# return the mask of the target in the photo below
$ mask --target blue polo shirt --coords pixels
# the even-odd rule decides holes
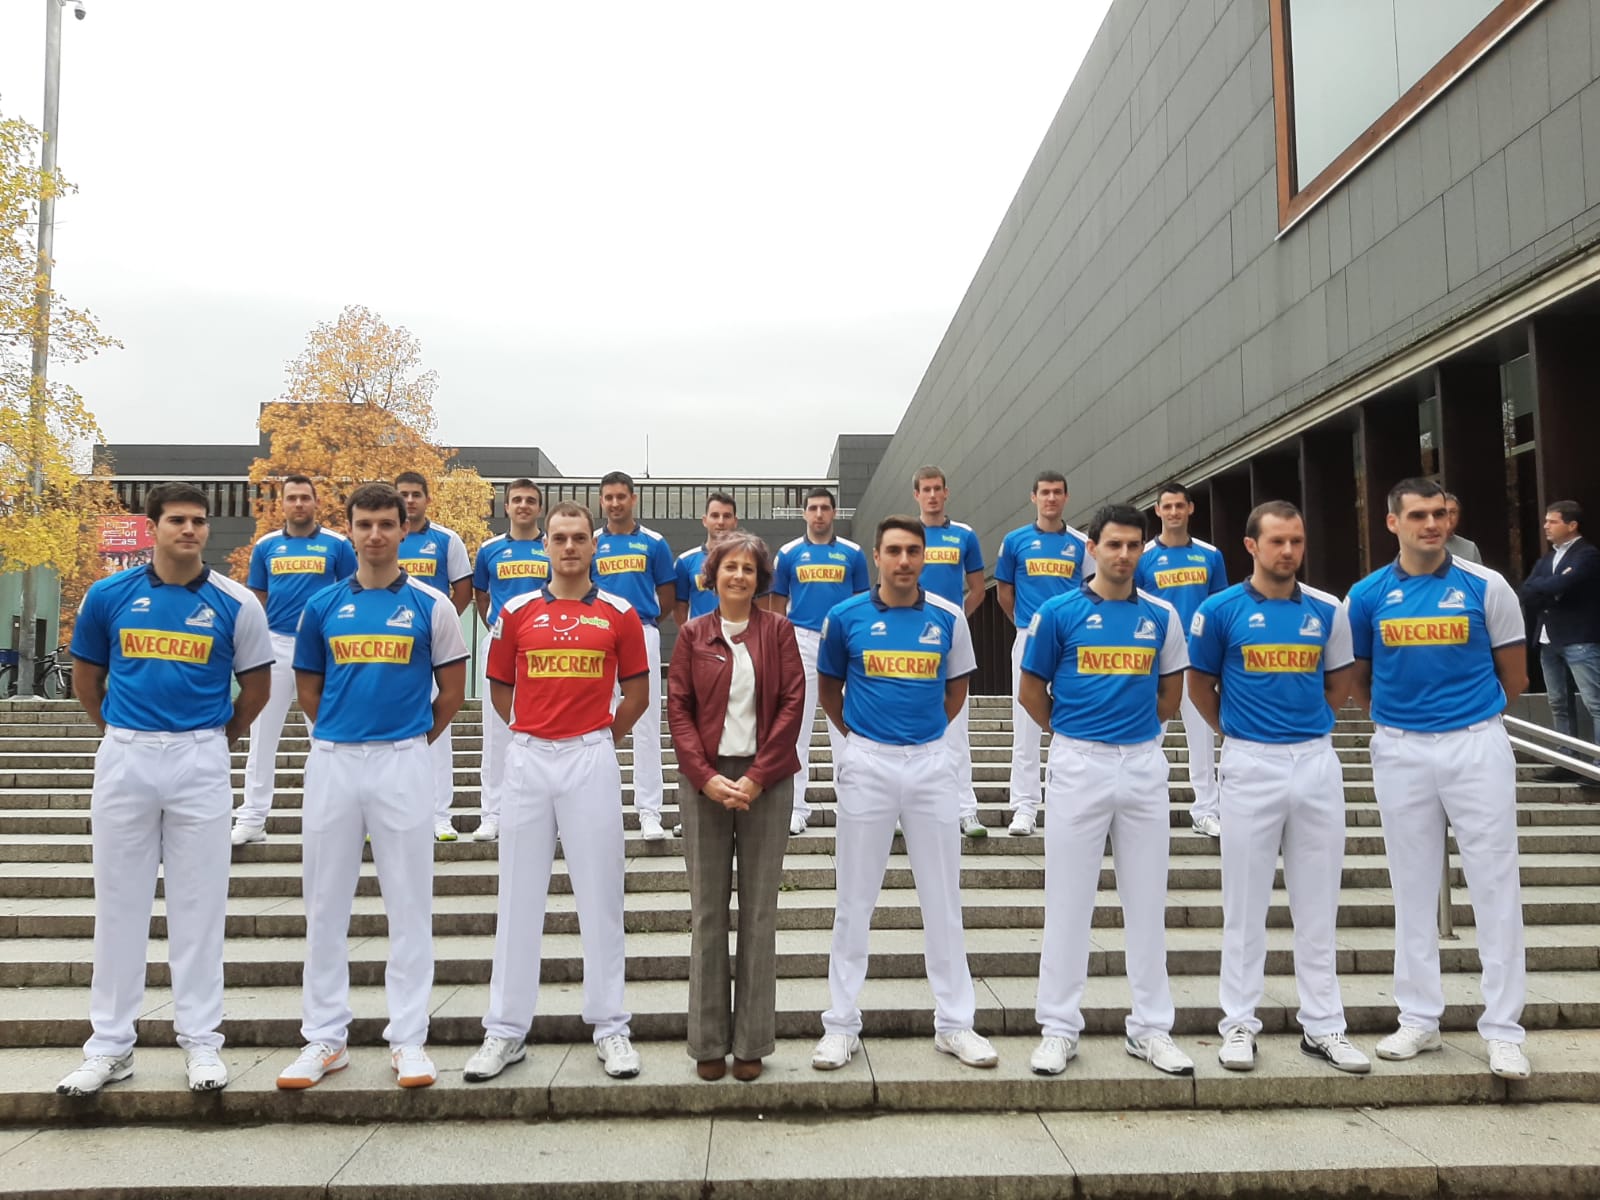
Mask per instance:
[[[941,526],[925,526],[925,551],[924,564],[919,581],[925,591],[943,598],[959,608],[963,606],[967,573],[984,571],[984,562],[978,538],[969,525],[948,520]]]
[[[1033,616],[1021,669],[1046,681],[1052,687],[1052,731],[1071,738],[1116,745],[1130,745],[1157,738],[1163,729],[1156,707],[1160,678],[1183,671],[1188,663],[1184,636],[1175,611],[1165,601],[1137,589],[1129,600],[1106,600],[1087,587],[1047,600]]]
[[[681,553],[675,561],[676,595],[677,602],[689,604],[688,617],[692,619],[714,611],[718,606],[718,598],[714,589],[701,586],[701,577],[707,555],[707,547],[701,546]]]
[[[960,607],[922,590],[913,605],[896,608],[883,604],[876,588],[841,602],[825,618],[818,655],[818,674],[844,680],[843,714],[847,728],[869,740],[892,745],[920,745],[938,741],[946,731],[945,682],[964,677],[977,669],[967,621]]]
[[[457,613],[446,595],[402,572],[391,586],[365,589],[354,576],[322,590],[308,602],[296,638],[294,669],[325,676],[315,727],[316,738],[341,743],[392,741],[427,735],[434,724],[431,699],[435,669],[468,658]]]
[[[1522,614],[1515,594],[1500,573],[1449,555],[1436,572],[1419,576],[1408,575],[1395,561],[1355,584],[1345,601],[1355,657],[1372,662],[1371,713],[1374,722],[1410,731],[1441,732],[1461,729],[1500,714],[1507,700],[1495,669],[1493,650],[1525,641]]]
[[[458,534],[444,526],[429,522],[419,531],[409,532],[403,537],[399,550],[399,558],[401,569],[417,581],[432,587],[448,596],[453,584],[472,576],[473,572],[464,543]]]
[[[858,544],[836,536],[827,543],[813,543],[803,536],[787,543],[781,548],[775,564],[771,593],[787,598],[787,616],[794,626],[820,632],[829,611],[838,604],[870,588],[866,557]]]
[[[676,585],[677,573],[673,554],[662,535],[637,523],[632,531],[620,534],[612,533],[604,525],[596,531],[596,552],[591,571],[591,578],[605,590],[623,598],[636,610],[645,625],[657,625],[661,615],[656,589],[662,585]]]
[[[285,528],[258,539],[252,550],[247,579],[248,588],[267,593],[266,613],[269,628],[273,633],[293,636],[305,603],[315,592],[354,573],[357,565],[354,552],[345,534],[319,527],[306,537],[291,536]]]
[[[550,565],[543,538],[517,539],[506,533],[488,539],[479,548],[473,569],[473,588],[489,597],[487,625],[492,628],[505,602],[513,596],[536,590],[546,585],[550,576]]]
[[[88,590],[79,611],[70,646],[72,656],[107,669],[107,689],[101,712],[106,725],[147,732],[182,732],[223,727],[233,715],[230,677],[272,666],[274,655],[264,609],[245,586],[206,567],[188,585],[163,584],[152,565],[141,565],[94,582]]]
[[[1014,589],[1014,625],[1025,631],[1037,610],[1047,599],[1078,589],[1094,574],[1095,566],[1087,551],[1087,538],[1069,524],[1060,532],[1045,531],[1034,522],[1009,532],[1002,541],[994,578]]]
[[[1185,629],[1204,600],[1228,587],[1225,564],[1220,551],[1209,543],[1194,538],[1182,546],[1170,547],[1153,538],[1146,546],[1136,570],[1135,581],[1137,587],[1168,602],[1178,613]]]
[[[1267,598],[1248,579],[1205,600],[1192,619],[1189,640],[1190,667],[1220,679],[1221,725],[1226,736],[1257,742],[1280,744],[1304,741],[1330,733],[1336,720],[1324,693],[1324,673],[1348,667],[1353,660],[1349,622],[1336,596],[1297,583],[1291,599]]]

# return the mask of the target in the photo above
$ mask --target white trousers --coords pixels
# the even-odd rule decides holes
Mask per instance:
[[[292,664],[295,644],[295,635],[272,633],[270,637],[275,656],[271,671],[271,690],[267,701],[249,731],[249,742],[242,802],[235,815],[238,824],[263,827],[271,809],[276,783],[276,757],[288,711],[296,697],[296,682]],[[307,720],[308,735],[312,724]]]
[[[485,654],[480,677],[480,692],[482,708],[482,743],[480,767],[481,813],[483,819],[498,819],[502,805],[507,758],[513,732],[495,709],[490,699],[490,686],[487,675],[487,654]]]
[[[1336,970],[1336,930],[1346,831],[1341,767],[1329,736],[1287,745],[1272,745],[1226,738],[1223,746],[1221,804],[1222,899],[1224,920],[1219,991],[1222,1033],[1239,1024],[1258,1034],[1263,1026],[1255,1013],[1264,993],[1266,922],[1280,849],[1293,926],[1294,963],[1299,1002],[1298,1021],[1305,1034],[1315,1037],[1344,1032],[1346,1025]]]
[[[1181,696],[1180,713],[1187,743],[1189,777],[1194,793],[1191,809],[1191,820],[1208,816],[1217,816],[1219,812],[1219,794],[1216,763],[1216,733],[1191,703],[1186,687]]]
[[[1378,727],[1369,744],[1375,791],[1382,821],[1395,907],[1395,996],[1401,1025],[1435,1031],[1445,1008],[1439,963],[1437,908],[1448,823],[1454,829],[1474,914],[1485,1008],[1477,1027],[1483,1038],[1522,1042],[1525,1036],[1520,1020],[1526,994],[1524,938],[1519,876],[1514,757],[1499,717],[1460,730],[1429,734]]]
[[[634,805],[638,812],[660,814],[663,799],[662,728],[661,635],[657,625],[645,625],[643,629],[649,667],[649,699],[647,709],[633,727],[631,735]]]
[[[949,767],[958,803],[958,818],[963,819],[977,816],[978,803],[973,783],[973,767],[970,742],[969,719],[970,699],[963,704],[957,715],[948,723],[942,742],[949,760]]]
[[[452,727],[448,723],[438,738],[427,748],[429,752],[428,774],[432,777],[430,790],[433,802],[433,823],[437,824],[450,821],[454,795],[454,765]],[[436,681],[430,690],[430,704],[437,699],[439,690]],[[432,719],[430,714],[429,722],[431,727]],[[425,738],[420,740],[426,745]]]
[[[177,1040],[183,1048],[222,1047],[224,928],[228,894],[231,793],[229,751],[221,729],[176,733],[147,733],[109,727],[96,753],[91,805],[94,894],[94,962],[89,1004],[92,1034],[83,1047],[86,1055],[122,1056],[133,1048],[145,990],[147,949],[158,867],[164,874],[168,945]]]
[[[303,1039],[342,1047],[347,1041],[352,1012],[349,1003],[348,934],[364,843],[369,834],[388,926],[389,951],[384,980],[389,1021],[382,1035],[391,1046],[420,1045],[426,1042],[433,971],[432,923],[433,819],[428,747],[424,737],[389,742],[342,743],[314,740],[307,762],[304,803],[303,888],[307,930],[307,959],[303,977]]]
[[[1167,784],[1169,766],[1158,739],[1121,747],[1054,735],[1051,742],[1048,785],[1053,813],[1045,828],[1046,868],[1046,908],[1036,1015],[1044,1035],[1076,1039],[1085,1027],[1080,1007],[1087,977],[1091,927],[1102,859],[1109,834],[1118,893],[1123,910],[1126,966],[1132,993],[1132,1010],[1125,1023],[1128,1037],[1141,1038],[1171,1031],[1175,1014],[1166,969],[1165,922],[1170,826]]]
[[[628,1036],[630,1015],[624,1008],[624,838],[620,794],[620,770],[609,730],[554,742],[514,732],[508,759],[508,779],[501,816],[497,925],[488,1010],[482,1024],[488,1036],[524,1040],[533,1022],[539,985],[546,904],[558,831],[578,910],[583,956],[583,1019],[594,1027],[594,1040],[617,1034]]]
[[[816,631],[796,626],[794,630],[805,675],[805,694],[801,727],[797,741],[797,752],[801,766],[793,778],[794,814],[808,818],[812,810],[806,800],[806,792],[811,764],[811,753],[815,715],[818,709],[818,684],[817,659],[822,635]],[[832,754],[834,777],[837,786],[838,767],[843,737],[830,720],[824,719]]]
[[[1043,732],[1020,702],[1021,667],[1028,639],[1027,630],[1018,629],[1013,643],[1011,659],[1013,738],[1010,777],[1011,806],[1016,813],[1034,815],[1042,802],[1040,738]]]
[[[858,1035],[863,1025],[857,1001],[867,973],[870,925],[888,861],[897,820],[901,824],[922,915],[926,968],[935,1003],[935,1030],[948,1033],[974,1026],[975,992],[965,953],[959,880],[961,843],[956,802],[952,793],[950,756],[941,742],[918,746],[892,746],[869,741],[857,734],[845,739],[843,757],[835,760],[838,801],[836,841],[836,910],[829,961],[830,1008],[821,1016],[825,1032]]]

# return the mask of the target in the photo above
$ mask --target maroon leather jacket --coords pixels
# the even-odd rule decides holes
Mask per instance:
[[[733,666],[731,647],[722,632],[720,613],[714,611],[683,624],[673,649],[668,672],[667,716],[679,769],[698,792],[717,774],[715,761],[724,726]],[[754,666],[757,753],[747,775],[764,789],[799,770],[796,746],[801,724],[805,681],[795,633],[787,618],[756,607],[745,632],[736,639],[746,647]]]

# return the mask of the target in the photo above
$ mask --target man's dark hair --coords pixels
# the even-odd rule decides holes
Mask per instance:
[[[557,503],[545,516],[547,533],[551,521],[559,517],[583,517],[587,522],[590,533],[594,533],[595,525],[595,518],[593,512],[585,506],[570,500],[565,500]]]
[[[425,497],[431,497],[431,493],[427,479],[421,473],[414,471],[404,471],[397,475],[394,485],[397,489],[400,484],[409,484],[420,485]]]
[[[1158,505],[1162,497],[1169,494],[1181,494],[1185,500],[1192,503],[1193,497],[1188,486],[1173,479],[1163,484],[1158,488],[1156,499]]]
[[[291,484],[304,485],[310,487],[314,498],[318,495],[314,481],[308,476],[304,474],[290,474],[283,479],[281,487],[285,490]]]
[[[619,470],[610,472],[603,476],[600,482],[601,489],[613,485],[621,485],[626,486],[630,494],[635,492],[635,484],[633,478],[625,472]]]
[[[756,567],[756,595],[763,595],[770,591],[773,574],[771,551],[764,541],[755,535],[744,531],[734,531],[726,535],[711,546],[703,563],[698,584],[702,590],[714,591],[716,577],[723,561],[732,555],[742,553],[750,556]]]
[[[1269,516],[1287,520],[1299,519],[1303,520],[1303,514],[1292,502],[1281,500],[1272,500],[1256,505],[1249,513],[1246,520],[1244,536],[1253,540],[1259,538],[1262,519]]]
[[[175,503],[192,503],[201,505],[209,517],[209,501],[203,492],[192,484],[177,482],[158,484],[151,489],[147,496],[145,507],[145,514],[151,521],[159,521],[165,505]]]
[[[524,477],[516,479],[505,485],[505,495],[508,501],[512,493],[519,490],[532,490],[542,503],[542,489],[532,480]]]
[[[1442,498],[1447,494],[1437,481],[1423,477],[1411,477],[1400,481],[1393,486],[1388,494],[1388,512],[1393,515],[1399,515],[1402,510],[1402,500],[1405,495],[1415,495],[1422,499]]]
[[[713,491],[708,495],[704,512],[709,513],[710,507],[713,503],[723,503],[732,509],[737,516],[737,505],[732,495],[723,491]]]
[[[825,498],[829,501],[830,507],[837,508],[837,502],[835,497],[831,491],[825,487],[814,487],[807,492],[805,498],[807,505],[811,499],[820,498]]]
[[[913,475],[913,491],[919,490],[921,482],[930,479],[937,479],[943,484],[947,484],[947,480],[942,468],[932,465],[924,465],[916,469]]]
[[[1546,514],[1553,513],[1558,514],[1564,523],[1577,523],[1581,526],[1583,518],[1583,510],[1581,504],[1575,501],[1567,500],[1559,500],[1546,505]]]
[[[357,487],[351,494],[347,502],[346,515],[349,526],[353,529],[353,515],[356,509],[379,512],[392,508],[397,512],[401,525],[405,525],[407,521],[405,504],[396,487],[383,482],[370,482]],[[398,478],[403,482],[416,482],[405,477],[415,473],[405,473]]]
[[[883,519],[877,527],[875,536],[874,549],[881,548],[885,533],[892,530],[899,530],[915,534],[919,541],[926,545],[926,531],[919,518],[902,515],[891,515]]]
[[[1090,522],[1086,533],[1088,540],[1098,542],[1106,525],[1125,526],[1139,530],[1142,538],[1146,527],[1143,513],[1134,506],[1126,504],[1110,504],[1102,507],[1096,512]]]
[[[1040,485],[1044,483],[1060,483],[1065,490],[1068,482],[1061,472],[1051,469],[1046,469],[1039,472],[1035,477],[1032,488],[1032,493],[1037,494]]]

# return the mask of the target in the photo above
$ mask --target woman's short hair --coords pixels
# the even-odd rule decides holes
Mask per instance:
[[[702,590],[714,591],[717,574],[724,559],[733,554],[748,554],[756,566],[756,596],[766,594],[770,589],[773,577],[772,557],[769,548],[762,539],[751,533],[736,530],[723,535],[708,550],[698,583]]]

